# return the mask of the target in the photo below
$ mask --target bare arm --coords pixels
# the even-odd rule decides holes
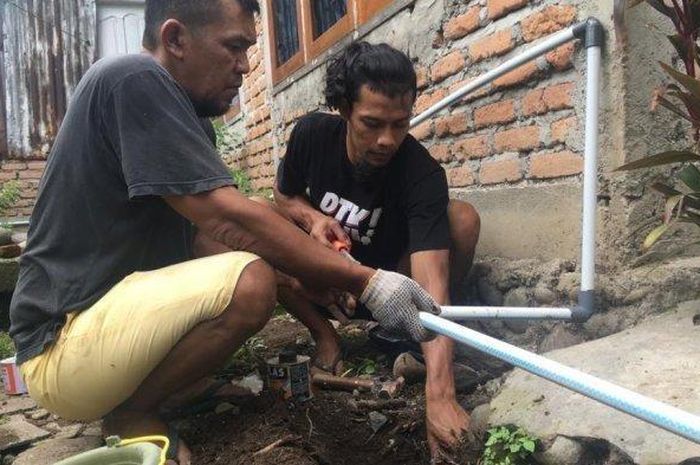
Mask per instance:
[[[224,187],[195,195],[165,197],[166,202],[174,209],[194,223],[203,233],[235,250],[245,250],[259,255],[275,267],[306,282],[314,282],[322,286],[346,290],[357,296],[361,294],[366,284],[373,273],[372,269],[348,261],[339,254],[321,246],[307,235],[272,210],[264,207],[250,200],[231,187]]]
[[[281,193],[278,189],[276,182],[273,191],[276,205],[284,212],[284,214],[306,231],[315,239],[323,244],[327,247],[331,247],[332,241],[337,240],[345,242],[350,247],[350,240],[340,224],[333,218],[327,216],[314,208],[305,196],[288,196]]]
[[[447,337],[439,336],[433,340],[422,344],[422,349],[425,357],[427,370],[426,389],[426,395],[436,398],[449,398],[455,395],[454,381],[452,360],[453,356],[453,341]],[[413,279],[421,285],[435,300],[440,305],[449,305],[449,250],[432,250],[413,253],[410,258],[411,262],[411,272]]]

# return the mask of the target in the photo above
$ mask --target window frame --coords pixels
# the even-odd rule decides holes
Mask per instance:
[[[276,33],[273,9],[273,0],[266,0],[267,29],[268,33],[268,47],[271,59],[270,68],[273,87],[281,83],[295,72],[312,63],[312,61],[322,55],[334,46],[393,4],[397,0],[347,0],[347,14],[317,38],[313,39],[313,24],[311,0],[296,0],[298,28],[300,50],[286,62],[280,66],[277,65],[277,54]]]
[[[297,26],[297,32],[299,44],[299,50],[282,65],[278,65],[277,42],[277,33],[274,20],[273,7],[273,0],[266,0],[267,12],[267,23],[269,35],[269,48],[271,60],[271,69],[273,82],[278,82],[302,67],[305,63],[304,50],[303,15],[301,8],[301,0],[296,0]]]

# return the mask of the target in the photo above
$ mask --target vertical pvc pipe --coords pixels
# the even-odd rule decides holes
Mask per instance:
[[[426,328],[443,335],[512,364],[539,376],[666,430],[700,444],[700,417],[572,368],[449,321],[425,312],[420,312],[420,321]]]
[[[589,291],[595,288],[595,253],[597,190],[597,163],[598,141],[598,120],[601,60],[601,48],[597,46],[592,46],[587,49],[587,71],[586,104],[584,167],[583,192],[582,246],[581,255],[581,292]]]

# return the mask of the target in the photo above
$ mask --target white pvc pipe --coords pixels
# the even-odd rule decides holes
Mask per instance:
[[[553,308],[545,307],[539,308],[517,307],[490,307],[468,306],[442,306],[440,316],[445,319],[450,320],[502,319],[544,320],[570,320],[572,316],[572,311],[568,308]]]
[[[410,127],[414,127],[429,118],[434,114],[468,94],[481,87],[488,84],[499,77],[532,60],[574,39],[573,27],[570,27],[551,36],[535,46],[504,62],[500,65],[483,74],[461,88],[436,103],[410,121]]]
[[[450,337],[462,343],[519,367],[536,375],[547,379],[621,411],[700,444],[700,417],[603,380],[501,341],[426,312],[420,312],[421,323],[430,330]]]
[[[586,117],[585,126],[584,170],[583,187],[582,241],[581,258],[581,291],[593,290],[595,285],[595,246],[597,191],[597,163],[598,141],[598,125],[601,51],[600,47],[592,46],[587,49]]]

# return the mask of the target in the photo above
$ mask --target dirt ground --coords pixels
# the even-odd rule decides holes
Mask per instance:
[[[257,398],[240,399],[237,403],[239,408],[220,413],[210,412],[179,419],[180,434],[193,450],[193,462],[199,465],[220,464],[254,464],[258,465],[309,464],[355,465],[359,463],[386,464],[424,464],[431,463],[425,436],[423,383],[407,385],[398,398],[404,400],[406,405],[380,410],[388,421],[375,433],[369,423],[369,411],[357,408],[357,400],[376,399],[370,394],[329,391],[317,391],[312,400],[297,404],[278,401],[266,390]],[[244,375],[266,358],[277,354],[281,348],[295,345],[301,353],[311,354],[313,350],[307,332],[298,322],[287,317],[277,317],[271,321],[260,335],[262,341],[254,357],[249,357],[226,372],[227,376]],[[343,345],[346,349],[345,361],[374,360],[379,375],[389,375],[395,355],[377,347],[367,336],[367,332],[361,324],[342,328]],[[471,438],[448,460],[433,463],[476,464],[481,453],[482,438]],[[459,400],[468,410],[488,399],[477,389],[459,393]],[[264,453],[255,453],[281,439],[284,443]]]

